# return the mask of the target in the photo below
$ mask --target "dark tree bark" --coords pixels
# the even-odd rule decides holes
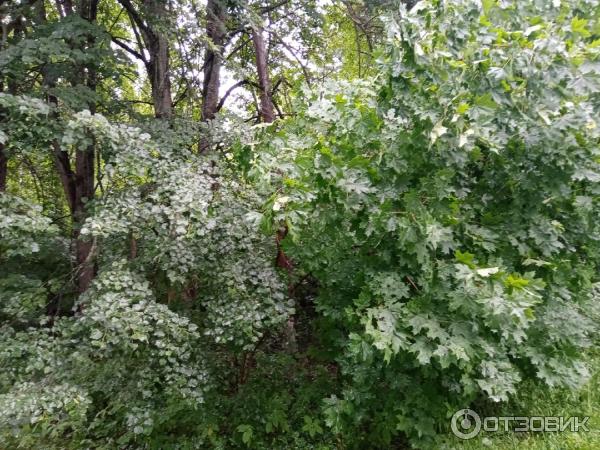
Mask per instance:
[[[6,154],[4,148],[4,144],[0,143],[0,192],[4,192],[6,190],[6,186],[8,170],[8,162]],[[4,49],[8,35],[8,24],[0,23],[0,26],[2,30],[2,35],[0,43],[0,51]],[[0,92],[4,91],[4,77],[0,76]],[[0,120],[2,120],[1,116]]]
[[[169,74],[169,43],[167,37],[163,34],[149,27],[145,37],[150,57],[147,67],[147,69],[151,84],[154,107],[156,117],[162,119],[171,119],[173,112],[173,106],[171,94],[171,86]],[[166,6],[166,2],[162,0],[145,0],[144,4],[146,5],[150,14],[158,20],[165,20],[167,13]]]
[[[79,294],[85,292],[90,285],[95,275],[95,267],[91,257],[92,243],[81,238],[79,231],[86,218],[86,203],[94,198],[95,190],[94,184],[95,178],[94,164],[96,151],[94,143],[84,149],[76,148],[74,170],[68,152],[60,146],[59,142],[55,139],[53,146],[54,160],[70,211],[73,228],[73,237],[75,248],[75,256],[77,267],[76,283]],[[65,16],[77,13],[84,19],[91,22],[96,22],[98,0],[80,0],[75,11],[71,2],[67,0],[61,3]],[[77,76],[71,81],[73,85],[84,85],[95,92],[97,81],[95,71],[90,66],[76,67]],[[51,77],[47,66],[42,71],[43,83],[47,91],[55,86],[56,80]],[[42,1],[38,3],[38,17],[45,22],[46,15]],[[54,95],[48,95],[48,102],[56,107],[59,101]],[[90,47],[95,44],[93,35],[88,37],[86,46]],[[96,105],[91,101],[87,106],[91,113],[95,113]],[[85,47],[80,50],[85,51]]]
[[[72,216],[75,209],[75,175],[72,170],[68,153],[64,151],[56,140],[53,142],[54,160],[70,211]],[[56,105],[56,99],[50,96],[49,102]]]
[[[219,109],[219,94],[221,69],[223,61],[223,51],[227,37],[227,30],[225,25],[226,13],[225,7],[220,0],[207,0],[206,32],[207,37],[210,41],[206,45],[203,75],[202,100],[202,111],[201,109],[202,120],[206,122],[214,119]],[[199,141],[199,151],[204,152],[208,151],[211,145],[210,136],[204,134]]]
[[[226,12],[220,0],[208,0],[207,5],[206,33],[210,43],[206,46],[204,66],[204,76],[202,94],[202,119],[205,121],[214,119],[218,110],[219,100],[220,76],[223,58],[223,48],[225,44],[227,33],[225,25],[225,16]]]
[[[132,54],[141,59],[144,63],[151,86],[155,117],[162,119],[170,119],[173,114],[173,103],[171,93],[169,44],[168,37],[155,26],[151,25],[134,6],[130,0],[118,0],[128,13],[136,34],[141,34],[141,39],[149,56],[145,57],[143,48],[135,51],[122,43],[116,42]],[[155,21],[159,22],[167,20],[167,4],[165,0],[144,0],[143,3],[146,9],[146,13]],[[142,42],[138,42],[141,47]]]
[[[81,238],[79,231],[85,220],[87,215],[85,210],[86,202],[94,198],[95,191],[94,184],[94,146],[89,146],[91,147],[83,150],[76,150],[75,171],[75,196],[74,209],[72,213],[76,240],[76,259],[79,270],[77,279],[78,291],[81,293],[87,290],[95,275],[95,263],[91,260],[92,242]]]
[[[72,213],[74,227],[76,254],[76,259],[78,267],[77,286],[80,293],[86,291],[95,276],[95,265],[91,259],[92,243],[88,240],[82,240],[78,232],[86,218],[85,204],[94,198],[95,190],[94,182],[95,178],[95,145],[91,144],[87,149],[77,149],[75,153],[74,202]],[[81,0],[79,15],[84,19],[90,22],[95,22],[97,17],[98,0]],[[83,82],[92,91],[96,91],[97,75],[91,67],[85,67],[83,73]],[[93,115],[97,106],[93,103],[89,103],[88,108]],[[91,35],[87,41],[87,45],[91,47],[95,44],[94,39]]]
[[[8,169],[7,164],[8,163],[6,155],[4,151],[4,144],[0,143],[0,192],[4,192],[6,188],[7,172]],[[2,31],[1,35],[0,46],[0,52],[4,47],[7,39],[8,29],[8,25],[4,23],[0,23],[0,27]],[[0,92],[4,91],[4,80],[2,76],[0,76]]]
[[[274,104],[272,98],[272,90],[270,78],[268,70],[268,56],[262,28],[253,24],[252,29],[252,39],[255,52],[257,74],[258,78],[260,102],[259,111],[259,117],[262,122],[267,123],[272,123],[275,119],[275,113]],[[286,270],[289,276],[288,293],[293,298],[293,286],[291,278],[293,271],[293,264],[284,251],[281,243],[288,233],[287,225],[282,225],[276,233],[275,239],[277,252],[275,261],[276,267]],[[287,350],[291,353],[295,353],[298,349],[295,325],[295,319],[292,315],[288,320],[284,331]]]
[[[160,37],[155,40],[150,47],[151,60],[148,71],[151,73],[151,81],[153,96],[153,101],[155,112],[155,116],[160,119],[168,119],[172,117],[173,110],[171,92],[170,80],[168,75],[169,71],[168,46],[166,39]]]
[[[267,123],[272,123],[275,119],[274,106],[272,100],[272,95],[271,84],[268,69],[267,53],[262,28],[258,26],[252,25],[252,39],[255,52],[256,65],[260,95],[259,117],[262,122]],[[275,238],[277,249],[276,261],[275,262],[277,267],[286,269],[290,275],[293,267],[291,262],[284,252],[281,246],[281,242],[286,236],[288,232],[287,227],[284,226],[278,230]]]
[[[4,192],[6,190],[6,186],[8,171],[8,159],[4,148],[4,144],[0,143],[0,192]],[[6,25],[2,24],[2,28],[3,32],[2,42],[0,45],[0,50],[3,48],[5,39],[6,38],[5,33],[6,33],[5,29]],[[4,91],[4,85],[3,80],[0,76],[0,92]],[[3,119],[0,115],[0,121]]]
[[[275,114],[272,99],[271,83],[268,71],[268,57],[265,43],[263,35],[263,28],[256,26],[252,26],[252,39],[255,52],[256,64],[260,94],[260,108],[259,115],[262,122],[267,123],[272,123],[275,119]]]

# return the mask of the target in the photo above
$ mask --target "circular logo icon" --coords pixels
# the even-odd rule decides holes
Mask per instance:
[[[461,439],[467,440],[473,438],[478,435],[481,429],[481,418],[475,411],[468,409],[463,409],[455,412],[451,419],[451,428],[454,435]]]

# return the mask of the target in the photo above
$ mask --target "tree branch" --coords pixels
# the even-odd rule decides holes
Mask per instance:
[[[251,39],[242,37],[241,39],[240,37],[241,43],[238,45],[233,49],[231,51],[224,59],[228,60],[236,53],[249,43],[251,42]]]
[[[237,88],[247,84],[252,85],[258,88],[260,87],[255,83],[250,80],[246,79],[237,82],[228,89],[223,96],[219,102],[217,106],[217,112],[220,111],[229,95]]]
[[[259,8],[259,13],[262,15],[273,11],[280,7],[285,5],[289,3],[291,1],[289,0],[282,0],[274,4]]]
[[[306,80],[308,86],[311,86],[311,77],[308,71],[308,69],[305,65],[296,54],[295,50],[290,46],[280,37],[276,31],[272,30],[268,30],[269,34],[270,34],[280,42],[290,53],[300,66],[302,70]]]
[[[151,31],[142,18],[130,0],[118,0],[119,3],[125,8],[129,15],[132,19],[138,26],[141,30],[150,35]]]
[[[135,57],[139,59],[144,62],[146,63],[144,55],[139,52],[135,50],[125,43],[119,40],[120,39],[114,36],[111,36],[111,40],[117,45],[122,48]]]

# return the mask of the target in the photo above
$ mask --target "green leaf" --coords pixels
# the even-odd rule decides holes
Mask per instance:
[[[459,250],[456,250],[454,255],[456,260],[460,263],[467,265],[470,268],[475,270],[476,266],[474,262],[474,256],[473,254],[468,252],[464,252],[464,253]]]
[[[480,108],[491,110],[495,110],[498,108],[498,104],[494,101],[491,94],[487,93],[482,95],[475,97],[474,104]]]
[[[587,29],[588,20],[583,18],[575,17],[571,20],[571,30],[573,33],[581,35],[583,37],[587,37],[591,36],[591,34]]]
[[[93,340],[98,340],[102,338],[103,336],[103,332],[97,329],[91,333],[90,338]]]

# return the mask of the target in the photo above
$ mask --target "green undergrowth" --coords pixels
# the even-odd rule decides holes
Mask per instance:
[[[600,357],[597,353],[589,357],[593,374],[588,383],[578,390],[572,391],[565,389],[558,389],[550,390],[546,387],[531,384],[522,386],[516,399],[500,409],[498,413],[488,414],[503,416],[528,416],[589,417],[587,424],[590,432],[581,431],[577,432],[516,433],[512,432],[492,433],[481,432],[476,438],[464,441],[453,437],[449,447],[455,449],[476,450],[492,449],[503,450],[594,450],[600,448]]]

